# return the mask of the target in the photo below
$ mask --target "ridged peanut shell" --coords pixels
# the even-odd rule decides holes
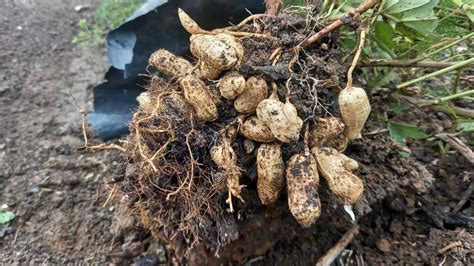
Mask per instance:
[[[218,39],[234,49],[237,56],[238,60],[236,65],[239,65],[243,59],[245,54],[245,50],[244,47],[240,41],[235,37],[229,34],[222,33],[220,34],[215,35]]]
[[[225,74],[220,81],[219,85],[219,89],[221,96],[229,100],[232,100],[243,93],[246,88],[246,81],[244,77],[236,71],[232,71]]]
[[[207,87],[201,80],[193,75],[187,75],[178,82],[182,88],[184,92],[185,99],[193,106],[196,112],[198,118],[204,121],[215,121],[218,117],[217,108]]]
[[[231,143],[227,137],[221,136],[218,143],[210,149],[210,155],[212,160],[218,165],[220,169],[222,174],[226,176],[226,185],[229,192],[229,197],[226,202],[230,205],[230,210],[233,211],[232,200],[230,195],[234,196],[243,201],[241,194],[242,189],[246,185],[240,185],[240,170],[237,164],[237,157],[235,152],[231,145]]]
[[[153,96],[148,92],[142,92],[137,98],[140,107],[144,112],[151,113],[161,113],[169,108],[173,108],[178,109],[184,112],[190,111],[190,106],[184,98],[178,92],[173,92],[170,94],[163,95],[158,98]]]
[[[232,68],[240,62],[243,51],[243,47],[233,36],[223,33],[215,35],[202,34],[192,35],[190,39],[190,47],[191,53],[201,61],[203,61],[210,65],[213,69],[222,70],[226,70]]]
[[[262,101],[268,97],[268,86],[265,80],[261,77],[251,76],[246,82],[246,88],[243,93],[236,98],[234,102],[234,108],[240,113],[248,114],[254,112],[261,101]]]
[[[161,72],[170,77],[178,77],[186,75],[193,67],[191,63],[185,59],[181,57],[175,55],[168,51],[164,49],[159,49],[152,54],[149,59],[149,64],[157,69]]]
[[[263,143],[257,150],[257,176],[258,174],[257,186],[258,194],[262,204],[266,205],[271,204],[277,201],[285,182],[284,174],[285,174],[283,161],[282,158],[281,148],[279,144],[267,144]]]
[[[275,141],[276,139],[275,137],[268,126],[267,126],[255,116],[250,116],[252,117],[247,118],[240,128],[240,134],[246,138],[254,141],[266,143]]]
[[[327,118],[319,118],[316,125],[313,125],[310,130],[310,135],[311,139],[310,144],[311,147],[318,146],[322,145],[333,139],[341,133],[343,132],[345,126],[341,119],[334,117],[329,117]]]
[[[342,200],[343,205],[349,205],[357,202],[362,198],[364,184],[361,179],[351,172],[352,171],[358,168],[358,162],[352,159],[332,148],[324,147],[319,148],[315,147],[311,149],[312,154],[315,156],[318,163],[318,169],[327,182],[331,191]]]
[[[181,24],[185,30],[191,34],[199,34],[205,32],[203,29],[201,29],[199,25],[184,11],[180,8],[178,8],[178,16],[180,20]]]
[[[347,148],[349,140],[347,138],[344,134],[339,134],[332,139],[328,141],[324,144],[324,146],[336,149],[337,151],[342,152]]]
[[[198,65],[198,67],[195,72],[196,75],[204,79],[206,79],[213,80],[218,78],[221,72],[221,70],[215,67],[204,61],[201,61]]]
[[[236,167],[237,159],[235,152],[230,144],[226,139],[222,139],[219,144],[218,144],[212,147],[210,151],[211,159],[220,167],[225,170],[231,170],[235,168]]]
[[[303,123],[302,119],[298,117],[295,106],[288,101],[284,103],[280,101],[274,92],[269,98],[264,100],[259,103],[256,112],[259,119],[271,129],[271,131],[276,138],[282,142],[287,143],[296,142],[299,138],[299,136]]]
[[[346,88],[341,91],[338,98],[339,106],[342,118],[344,122],[345,126],[344,133],[350,141],[361,137],[361,132],[370,113],[371,107],[369,102],[368,97],[364,89],[357,87],[349,87],[351,88]]]
[[[288,205],[291,213],[299,223],[305,227],[309,227],[311,225],[317,220],[321,213],[321,205],[318,192],[319,177],[316,161],[310,153],[294,154],[287,163],[286,178],[288,190]]]

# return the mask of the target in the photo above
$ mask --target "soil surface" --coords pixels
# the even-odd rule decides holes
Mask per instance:
[[[153,265],[167,260],[162,246],[140,227],[120,203],[115,205],[106,204],[109,191],[106,187],[106,182],[112,180],[118,167],[117,154],[112,151],[89,154],[77,151],[83,145],[79,113],[73,99],[90,110],[91,87],[100,82],[108,66],[102,49],[95,48],[83,49],[70,43],[77,31],[76,22],[83,17],[91,17],[98,0],[47,1],[5,0],[0,11],[0,125],[0,208],[15,212],[16,218],[8,225],[0,225],[0,264],[51,263],[76,263],[137,262],[141,265]],[[472,196],[459,206],[459,202],[473,182],[474,174],[467,160],[457,154],[440,155],[437,148],[416,142],[408,144],[413,156],[423,162],[435,179],[434,184],[426,194],[396,194],[372,206],[372,212],[359,219],[360,231],[337,263],[358,265],[362,262],[370,264],[424,264],[437,265],[443,262],[447,265],[474,263],[474,246],[472,218],[473,214]],[[235,259],[247,264],[291,264],[314,265],[318,255],[323,254],[351,226],[347,217],[339,207],[333,218],[341,217],[341,226],[334,231],[312,229],[310,234],[302,230],[262,234],[262,245],[267,244],[273,247],[269,252],[263,246],[247,247],[257,253],[259,248],[265,251],[257,256],[243,257],[237,250],[232,254]],[[260,225],[250,225],[267,229],[284,227],[262,220]],[[74,5],[88,5],[92,8],[78,13],[74,11]],[[311,243],[316,238],[325,238],[318,249]],[[283,217],[272,221],[294,223],[291,217]],[[437,114],[430,114],[445,122],[450,118]],[[451,249],[438,251],[451,243],[455,243]]]

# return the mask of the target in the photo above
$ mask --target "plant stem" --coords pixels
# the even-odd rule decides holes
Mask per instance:
[[[361,62],[360,66],[363,67],[410,67],[433,68],[445,68],[453,65],[457,63],[458,62],[448,62],[426,61],[422,61],[414,62],[410,64],[407,64],[406,61],[392,60],[379,60],[375,59],[377,60],[370,60]]]
[[[425,59],[429,57],[447,49],[461,42],[474,36],[474,32],[471,32],[471,33],[461,38],[446,45],[434,51],[422,56],[416,58],[415,60],[418,61]]]
[[[440,98],[436,100],[436,103],[442,102],[450,100],[457,98],[459,98],[467,95],[474,94],[474,90],[470,90],[462,92],[447,96]]]
[[[350,12],[346,14],[341,18],[333,22],[312,36],[307,39],[302,45],[302,47],[306,47],[316,42],[321,38],[327,34],[337,29],[343,25],[345,23],[340,19],[347,17],[353,17],[357,14],[359,14],[363,13],[369,9],[380,3],[381,0],[367,0],[356,8]]]
[[[456,64],[449,67],[445,68],[442,69],[417,78],[403,83],[396,86],[398,89],[403,88],[418,82],[426,80],[431,78],[459,68],[463,67],[472,63],[474,63],[474,58],[470,58],[470,59],[462,61]]]
[[[366,29],[362,29],[362,30],[360,33],[360,39],[359,44],[352,63],[348,71],[347,76],[347,81],[346,88],[351,88],[352,86],[353,79],[352,76],[353,71],[355,68],[357,64],[362,50],[364,46],[366,34]]]
[[[456,93],[458,92],[459,83],[462,70],[462,68],[461,68],[457,70],[454,86],[453,92]]]

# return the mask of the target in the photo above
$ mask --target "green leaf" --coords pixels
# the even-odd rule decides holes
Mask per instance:
[[[401,124],[393,122],[389,122],[388,128],[389,130],[390,136],[396,141],[401,144],[405,145],[407,139],[425,139],[429,137],[429,135],[425,133],[422,129],[415,125],[411,124]]]
[[[398,3],[400,1],[398,0],[386,0],[385,3],[385,7],[384,5],[385,10],[389,9],[390,8],[394,5]]]
[[[15,214],[13,212],[9,211],[0,211],[0,224],[5,224],[11,221],[15,218]]]
[[[379,40],[383,42],[385,46],[393,50],[396,46],[396,44],[393,40],[394,35],[395,37],[395,32],[391,26],[387,23],[381,21],[379,21],[374,24],[375,29],[375,35]]]
[[[422,6],[430,2],[430,0],[399,0],[397,3],[393,4],[388,8],[385,11],[391,14],[395,14],[414,9],[415,8]]]
[[[408,110],[412,108],[412,106],[407,104],[396,102],[389,102],[388,106],[397,116],[401,115],[403,112]]]
[[[439,20],[435,15],[433,9],[439,2],[439,0],[432,0],[425,4],[416,8],[412,9],[404,14],[401,19],[406,26],[411,28],[426,36],[431,34],[438,24]]]

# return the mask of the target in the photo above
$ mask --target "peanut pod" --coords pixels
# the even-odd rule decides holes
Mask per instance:
[[[327,182],[331,191],[342,200],[343,205],[350,205],[360,200],[363,193],[363,184],[362,180],[351,172],[352,171],[358,168],[358,162],[352,159],[332,148],[324,147],[319,148],[314,146],[311,151],[315,157],[318,163],[318,169]]]
[[[361,132],[370,113],[371,107],[369,102],[368,97],[364,89],[357,87],[349,87],[342,90],[339,95],[338,99],[341,115],[345,125],[344,133],[350,141],[361,137]]]
[[[294,105],[290,103],[288,99],[287,99],[285,104],[279,100],[277,95],[274,92],[269,98],[264,100],[259,103],[256,111],[259,119],[270,128],[274,136],[279,140],[285,143],[290,143],[298,140],[301,129],[303,125],[303,121],[298,117],[296,109]]]
[[[336,136],[331,140],[327,141],[324,145],[327,147],[333,148],[340,152],[343,152],[347,147],[349,142],[347,138],[344,134],[340,134]]]
[[[247,118],[240,128],[240,134],[246,138],[252,140],[265,143],[272,142],[276,140],[275,136],[272,133],[269,127],[267,126],[255,116],[250,116],[252,117]]]
[[[200,27],[187,13],[180,8],[178,8],[178,16],[180,20],[181,24],[184,28],[185,30],[191,34],[196,34],[205,33],[206,31],[201,28]]]
[[[236,71],[232,71],[225,74],[220,81],[219,86],[220,94],[225,98],[229,100],[232,100],[243,93],[246,88],[246,81],[244,77],[237,72]]]
[[[149,110],[151,106],[152,102],[151,98],[150,93],[146,91],[139,94],[136,98],[139,104],[139,107],[144,110]]]
[[[240,113],[248,114],[255,112],[256,109],[260,102],[268,97],[268,86],[266,82],[263,78],[252,76],[247,80],[246,84],[246,88],[243,93],[236,98],[234,102],[234,108]]]
[[[184,91],[184,95],[186,100],[195,108],[196,114],[198,118],[204,121],[215,121],[218,117],[217,108],[215,104],[212,99],[211,95],[203,81],[193,75],[187,75],[178,82]]]
[[[257,172],[258,176],[257,185],[258,194],[262,204],[267,205],[276,202],[284,185],[285,180],[284,177],[284,166],[282,157],[280,144],[262,144],[257,151]]]
[[[185,59],[181,57],[175,55],[168,51],[164,49],[159,49],[152,54],[149,59],[149,64],[157,69],[161,72],[170,77],[178,77],[186,75],[193,67],[191,63]]]
[[[208,69],[205,72],[215,73],[232,68],[240,62],[244,53],[244,49],[240,42],[230,35],[223,33],[215,35],[202,34],[192,35],[190,39],[190,49],[192,54],[205,64]]]
[[[326,118],[317,118],[318,124],[312,126],[310,132],[311,142],[311,147],[318,146],[322,145],[332,140],[341,133],[342,133],[344,129],[344,125],[340,118],[333,117]]]
[[[229,139],[229,134],[232,135],[235,130],[229,128],[222,132],[221,133],[218,144],[212,147],[210,151],[210,155],[212,160],[218,165],[222,173],[226,175],[226,183],[228,190],[228,198],[226,201],[230,207],[230,211],[233,212],[232,196],[236,197],[242,201],[241,190],[246,185],[240,185],[239,178],[240,180],[240,170],[237,164],[237,157]],[[225,132],[229,130],[229,132]]]
[[[299,223],[305,227],[308,227],[314,223],[320,215],[321,211],[321,206],[318,191],[319,178],[317,166],[317,162],[309,152],[293,155],[288,162],[286,173],[287,184],[288,188],[288,204],[290,211]]]

